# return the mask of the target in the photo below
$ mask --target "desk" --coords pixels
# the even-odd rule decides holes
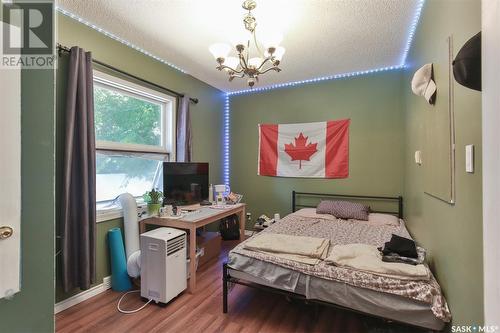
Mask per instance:
[[[189,215],[183,218],[175,219],[164,217],[150,217],[140,221],[140,233],[146,232],[146,225],[151,225],[177,228],[185,230],[189,232],[189,257],[191,258],[190,263],[190,275],[188,291],[193,294],[196,290],[196,259],[196,229],[217,221],[228,216],[235,214],[238,216],[240,225],[240,240],[244,240],[245,226],[245,210],[246,206],[244,203],[240,203],[225,209],[214,209],[207,207],[201,207],[203,210],[203,214],[200,213],[200,217],[198,218],[195,213]],[[214,212],[206,212],[207,208]]]

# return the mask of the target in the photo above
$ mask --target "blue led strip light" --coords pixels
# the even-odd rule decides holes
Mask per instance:
[[[60,7],[56,7],[57,11],[58,11],[64,15],[69,17],[97,31],[105,35],[110,38],[119,42],[146,55],[183,73],[187,73],[186,71],[159,57],[132,43],[109,32],[82,18],[77,15],[70,12]]]
[[[243,94],[254,93],[271,90],[279,88],[290,87],[318,82],[332,80],[354,77],[368,74],[401,69],[405,67],[402,65],[397,66],[393,66],[375,69],[340,74],[303,80],[284,83],[276,84],[270,86],[260,87],[231,92],[226,93],[231,96],[234,95],[239,95]]]
[[[407,40],[402,55],[401,61],[399,65],[380,68],[362,71],[353,72],[320,77],[297,81],[277,84],[268,86],[231,92],[226,92],[230,95],[236,95],[266,91],[274,89],[295,86],[299,85],[319,82],[323,81],[341,79],[351,77],[386,71],[404,69],[406,65],[406,59],[410,50],[417,26],[426,0],[418,0],[413,19],[411,23]]]
[[[224,106],[223,119],[223,181],[226,186],[229,186],[230,182],[230,99],[228,94],[225,94]]]
[[[405,66],[407,57],[412,44],[412,43],[418,23],[422,12],[423,7],[425,3],[425,0],[419,0],[417,6],[414,16],[414,17],[411,23],[406,45],[402,55],[401,62],[400,61],[401,66]]]
[[[279,88],[289,87],[319,82],[323,81],[340,79],[352,77],[374,73],[395,70],[404,69],[406,65],[406,60],[414,38],[415,33],[425,1],[426,0],[419,0],[413,20],[411,24],[407,41],[402,56],[401,61],[399,65],[369,70],[347,73],[315,78],[304,80],[278,84],[265,87],[258,87],[253,89],[249,89],[231,92],[226,92],[224,111],[224,157],[223,161],[224,179],[224,184],[229,185],[230,178],[229,155],[230,151],[229,146],[230,135],[229,128],[230,104],[229,100],[230,96],[252,93],[256,93]]]
[[[230,180],[230,101],[230,97],[234,95],[238,95],[261,92],[285,87],[290,87],[330,80],[346,78],[387,71],[403,69],[405,66],[391,66],[382,68],[335,75],[310,79],[286,83],[278,84],[270,86],[244,90],[233,92],[227,92],[225,95],[223,122],[223,176],[224,184],[229,186]]]
[[[224,99],[223,126],[223,181],[225,185],[229,186],[230,182],[230,96],[267,91],[279,88],[291,87],[296,86],[324,81],[341,79],[387,71],[404,69],[406,65],[406,61],[425,2],[425,0],[418,0],[414,17],[411,23],[406,44],[402,54],[400,65],[348,73],[338,74],[297,81],[277,84],[269,86],[230,92],[226,93]],[[111,33],[80,17],[60,7],[55,7],[59,12],[103,34],[112,39],[117,41],[142,53],[183,73],[187,73],[186,71],[155,55],[134,44]]]

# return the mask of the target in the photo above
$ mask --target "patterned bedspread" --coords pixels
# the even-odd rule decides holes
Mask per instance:
[[[406,297],[430,304],[433,314],[438,318],[446,322],[450,321],[451,315],[446,302],[442,294],[440,287],[432,274],[429,281],[411,281],[376,275],[366,272],[358,271],[347,268],[333,266],[322,262],[316,265],[309,265],[281,258],[268,254],[243,249],[243,242],[233,249],[229,255],[234,252],[245,256],[269,262],[313,276],[343,282],[355,286]],[[336,220],[306,217],[302,216],[298,212],[287,216],[277,223],[261,232],[266,232],[299,236],[317,237],[330,239],[330,249],[335,245],[359,243],[381,246],[390,239],[393,233],[404,237],[411,238],[403,222],[399,226],[387,225],[379,226],[357,221]]]

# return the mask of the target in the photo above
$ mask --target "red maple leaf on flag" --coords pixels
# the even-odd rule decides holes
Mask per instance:
[[[308,137],[304,137],[303,133],[301,132],[298,137],[295,138],[295,146],[293,143],[285,144],[285,152],[291,157],[292,161],[299,160],[299,169],[301,169],[301,161],[310,161],[311,156],[317,152],[317,143],[310,143],[306,145]]]

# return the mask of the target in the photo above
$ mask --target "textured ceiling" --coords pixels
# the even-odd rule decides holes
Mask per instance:
[[[400,65],[402,64],[412,26],[419,4],[417,0],[257,0],[257,7],[254,11],[258,23],[257,32],[261,34],[271,31],[279,31],[285,36],[281,45],[287,49],[280,67],[284,70],[279,73],[269,73],[261,77],[259,87],[332,75]],[[242,18],[244,11],[241,7],[241,0],[59,0],[58,6],[121,38],[130,42],[182,69],[193,76],[224,91],[235,91],[248,88],[244,80],[227,81],[227,75],[216,70],[216,64],[208,49],[209,45],[216,42],[229,42],[244,32]]]

